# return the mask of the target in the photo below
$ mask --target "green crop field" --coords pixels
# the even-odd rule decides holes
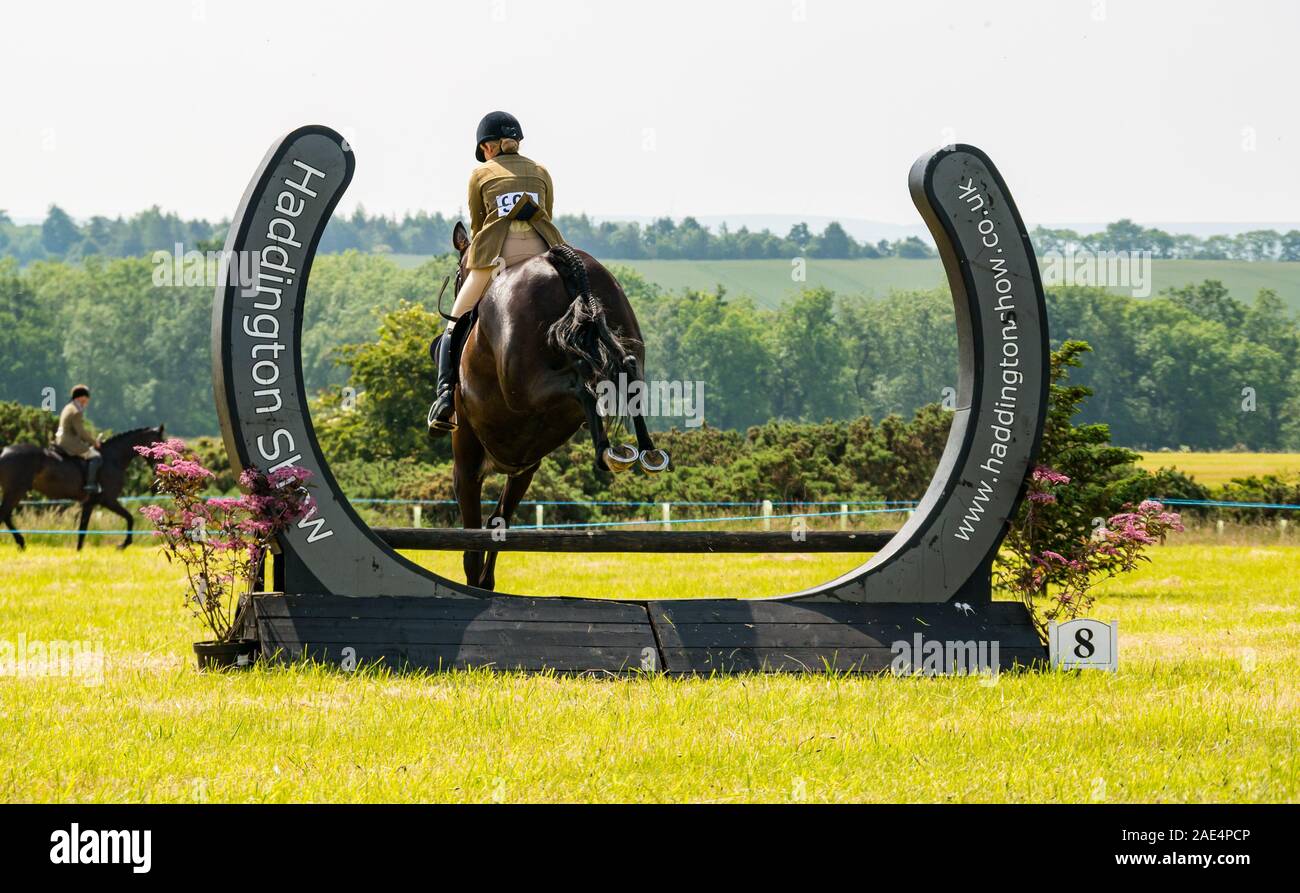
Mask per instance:
[[[1150,470],[1166,467],[1174,468],[1187,474],[1205,486],[1219,486],[1237,478],[1271,475],[1287,478],[1300,474],[1300,453],[1181,452],[1143,452],[1141,464]]]
[[[149,544],[125,552],[99,547],[77,554],[65,545],[37,545],[24,554],[0,544],[0,659],[18,643],[86,641],[103,650],[102,672],[73,677],[17,675],[12,664],[0,679],[0,801],[528,801],[776,801],[1295,801],[1300,789],[1300,547],[1172,545],[1154,550],[1154,565],[1105,588],[1094,615],[1121,622],[1121,665],[1119,674],[1008,673],[994,679],[739,676],[719,679],[569,678],[476,672],[404,677],[376,671],[349,675],[307,666],[200,675],[188,647],[201,631],[180,608],[181,577]],[[500,576],[505,590],[544,592],[561,577],[568,592],[593,596],[750,595],[823,581],[854,562],[846,556],[700,556],[684,561],[662,556],[542,555],[506,555]],[[436,565],[450,571],[458,559],[439,555]]]
[[[805,286],[826,286],[839,293],[884,296],[892,290],[929,289],[946,285],[946,278],[939,260],[910,260],[895,258],[860,260],[809,259],[807,263],[806,282],[793,282],[790,260],[722,260],[716,261],[606,260],[607,265],[629,267],[667,290],[693,289],[711,290],[720,283],[731,295],[749,295],[762,307],[776,307],[784,297]],[[1236,298],[1251,300],[1261,288],[1273,289],[1292,310],[1300,310],[1300,263],[1225,261],[1153,260],[1152,295],[1167,288],[1214,279],[1221,280]],[[425,256],[393,255],[401,266],[415,266],[429,259]],[[1114,288],[1116,293],[1132,293],[1124,289]]]

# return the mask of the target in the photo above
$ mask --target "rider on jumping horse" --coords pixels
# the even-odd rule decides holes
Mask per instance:
[[[90,401],[90,391],[86,385],[77,385],[72,389],[70,402],[61,411],[54,445],[68,455],[86,460],[86,479],[84,490],[89,494],[100,493],[100,488],[97,479],[102,459],[98,449],[99,444],[91,436],[86,427],[84,412]]]
[[[461,354],[470,325],[456,326],[460,319],[476,306],[495,273],[520,263],[565,242],[551,219],[553,211],[553,185],[547,169],[517,152],[524,133],[516,117],[505,112],[496,111],[485,116],[478,126],[475,155],[480,164],[471,175],[468,200],[472,237],[466,261],[468,273],[458,288],[449,323],[442,335],[438,351],[436,399],[428,414],[428,428],[435,437],[453,430],[454,395]]]

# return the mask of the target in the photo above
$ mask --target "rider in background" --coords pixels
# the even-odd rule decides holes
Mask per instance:
[[[472,238],[465,261],[468,272],[458,290],[451,314],[452,318],[441,337],[438,353],[437,396],[428,416],[428,427],[435,436],[453,430],[454,393],[461,353],[469,325],[457,327],[457,322],[478,303],[493,275],[565,242],[552,221],[554,191],[550,175],[543,166],[518,153],[523,130],[515,116],[497,110],[486,115],[478,125],[475,156],[481,164],[471,174],[468,198]]]
[[[87,465],[85,491],[91,494],[101,492],[97,479],[102,459],[98,449],[98,443],[91,436],[86,426],[84,412],[90,401],[90,391],[86,385],[76,385],[71,392],[71,401],[62,409],[54,444],[70,456],[86,459]]]

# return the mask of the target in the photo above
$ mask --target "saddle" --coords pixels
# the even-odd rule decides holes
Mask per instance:
[[[51,444],[44,449],[45,454],[55,461],[74,461],[84,464],[85,460],[81,457],[75,456],[67,452],[61,447],[55,444]]]
[[[80,474],[83,481],[87,478],[89,459],[71,454],[57,445],[51,444],[44,449],[45,455],[55,462],[64,462],[73,464]]]
[[[478,317],[478,307],[476,306],[456,320],[457,324],[454,335],[459,342],[467,338],[477,323]],[[430,343],[428,353],[436,368],[438,361],[438,356],[437,352],[442,342],[441,335],[434,337]],[[452,319],[445,314],[441,314],[447,319]]]

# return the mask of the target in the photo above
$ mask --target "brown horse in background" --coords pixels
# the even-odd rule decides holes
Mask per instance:
[[[624,471],[639,463],[649,474],[664,470],[669,465],[669,454],[655,448],[641,413],[631,415],[638,445],[611,447],[594,391],[600,381],[618,382],[622,372],[628,382],[642,380],[645,353],[636,316],[616,279],[594,257],[562,245],[498,273],[475,308],[477,319],[464,345],[455,400],[458,426],[453,433],[454,487],[464,528],[482,529],[482,484],[488,473],[504,473],[508,478],[488,522],[490,528],[507,526],[543,458],[569,440],[584,423],[590,428],[599,471]],[[468,584],[492,590],[497,552],[465,552],[464,567]],[[457,223],[452,240],[461,257],[456,289],[465,275],[465,257],[470,241],[463,225]]]
[[[100,493],[87,493],[83,488],[85,481],[85,464],[82,460],[67,456],[52,448],[26,444],[11,445],[0,452],[0,519],[11,531],[20,549],[25,548],[25,541],[12,520],[14,511],[33,488],[50,499],[66,499],[81,503],[77,549],[82,550],[87,525],[95,506],[101,506],[126,520],[126,539],[118,548],[123,550],[132,543],[133,516],[118,500],[124,485],[127,466],[139,456],[133,448],[164,440],[164,426],[154,428],[141,428],[117,434],[105,441],[100,448],[103,461],[99,475]]]

